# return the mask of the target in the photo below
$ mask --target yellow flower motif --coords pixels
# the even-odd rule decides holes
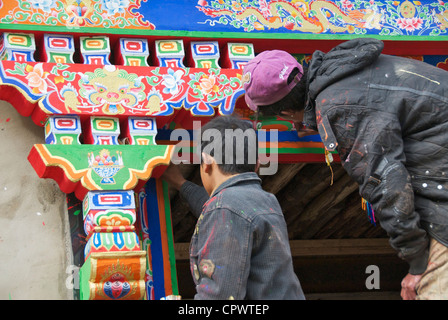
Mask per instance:
[[[233,0],[232,5],[233,10],[237,11],[241,11],[243,9],[241,5],[238,2],[234,1]]]

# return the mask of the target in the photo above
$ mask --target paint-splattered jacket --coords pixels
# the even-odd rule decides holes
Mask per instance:
[[[308,78],[309,97],[304,120],[317,129],[328,151],[338,150],[344,168],[359,185],[360,195],[372,204],[376,218],[389,235],[391,244],[410,265],[410,274],[420,274],[426,269],[428,252],[428,234],[448,246],[448,72],[419,61],[381,54],[383,42],[373,39],[355,39],[341,44],[325,54],[319,51],[315,52],[309,67]]]
[[[205,189],[190,182],[183,183],[180,192],[183,198],[187,200],[194,214],[199,217],[190,247],[190,264],[197,291],[194,299],[305,299],[297,275],[294,273],[286,225],[281,209],[275,196],[262,190],[260,178],[254,173],[242,173],[227,180],[215,190],[210,199]]]

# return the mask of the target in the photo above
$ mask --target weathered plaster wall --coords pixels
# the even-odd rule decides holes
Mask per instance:
[[[73,295],[72,290],[67,289],[66,280],[68,276],[66,270],[71,260],[71,249],[65,196],[53,180],[39,178],[26,158],[34,143],[44,143],[44,133],[43,128],[37,126],[28,118],[23,117],[8,103],[0,100],[0,235],[0,300],[14,299],[72,299]]]

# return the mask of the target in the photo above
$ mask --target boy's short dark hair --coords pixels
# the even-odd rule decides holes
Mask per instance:
[[[258,106],[259,113],[263,116],[270,116],[281,115],[281,111],[288,111],[292,110],[297,111],[303,110],[305,108],[306,86],[306,79],[307,71],[304,66],[303,74],[301,80],[297,84],[290,92],[290,93],[280,100],[270,105]],[[294,68],[288,77],[288,84],[292,81],[299,71],[299,68]]]
[[[201,138],[201,151],[211,155],[214,158],[220,169],[224,174],[234,174],[255,171],[258,158],[258,141],[256,132],[253,127],[253,124],[249,121],[243,120],[234,116],[220,116],[213,119],[202,127]],[[207,135],[205,141],[204,137],[207,130],[213,130],[211,136]],[[212,144],[222,150],[215,150],[216,148],[210,148]],[[213,139],[221,139],[221,144]],[[201,155],[201,164],[204,161]]]

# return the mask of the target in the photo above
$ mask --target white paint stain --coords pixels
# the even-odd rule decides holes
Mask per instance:
[[[415,75],[423,78],[427,80],[437,84],[440,85],[440,82],[436,81],[422,75],[409,71],[401,69],[399,71]]]

